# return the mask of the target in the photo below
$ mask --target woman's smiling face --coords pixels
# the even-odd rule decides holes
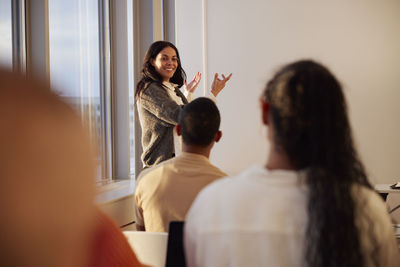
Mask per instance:
[[[166,47],[162,50],[158,54],[155,59],[152,60],[151,63],[154,67],[156,71],[160,74],[164,82],[165,81],[169,81],[173,76],[178,66],[178,58],[176,54],[176,52],[173,48],[168,46],[169,47]]]

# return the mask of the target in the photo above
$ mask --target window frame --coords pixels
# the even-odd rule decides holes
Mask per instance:
[[[12,19],[12,67],[14,71],[25,73],[26,71],[26,45],[25,12],[25,0],[15,0],[11,1]]]
[[[113,136],[112,113],[112,102],[113,104],[112,95],[111,60],[110,11],[110,1],[106,0],[99,0],[99,37],[100,41],[99,46],[100,78],[100,88],[101,92],[100,96],[101,108],[102,133],[104,137],[104,142],[101,147],[102,153],[102,173],[107,176],[102,179],[107,180],[112,180],[114,176],[113,169],[114,164],[113,149]]]
[[[102,172],[106,180],[134,179],[142,169],[142,164],[140,158],[142,152],[141,143],[141,131],[136,108],[134,112],[134,121],[130,121],[129,90],[133,90],[137,82],[145,53],[150,44],[157,40],[164,39],[175,42],[175,19],[174,14],[175,0],[99,0],[99,32],[100,40],[99,44],[102,132],[105,138],[102,147]],[[49,27],[48,0],[12,0],[12,36],[13,58],[13,70],[25,73],[29,76],[37,76],[50,83],[49,42]],[[130,129],[131,122],[134,126],[135,162],[135,173],[131,174]],[[133,50],[131,54],[133,58],[127,59],[128,51],[128,34],[133,35]],[[129,86],[128,60],[133,60],[133,85]],[[127,20],[127,1],[132,1],[132,21]],[[128,23],[133,23],[132,32],[128,32]]]

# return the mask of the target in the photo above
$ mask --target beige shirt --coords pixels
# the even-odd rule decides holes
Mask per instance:
[[[208,184],[227,175],[219,169],[212,165],[207,157],[198,154],[182,152],[179,156],[163,162],[156,166],[142,172],[139,177],[135,193],[136,206],[135,210],[136,214],[136,224],[138,229],[144,226],[146,231],[159,232],[168,232],[169,221],[184,221],[187,212],[198,193]]]

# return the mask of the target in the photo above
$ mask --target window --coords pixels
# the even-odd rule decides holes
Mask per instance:
[[[134,55],[133,51],[134,47],[133,36],[133,5],[132,0],[127,0],[127,14],[128,44],[128,63],[129,83],[128,81],[129,87],[129,126],[130,160],[130,176],[133,180],[135,177],[135,118],[134,120],[135,114],[135,109],[134,92],[135,88],[134,79],[134,65],[133,61]]]
[[[136,127],[134,99],[133,93],[139,71],[137,66],[141,65],[145,50],[153,41],[153,1],[139,2],[135,0],[37,0],[33,1],[17,0],[0,0],[0,64],[10,66],[17,70],[49,80],[52,90],[73,106],[80,116],[93,141],[98,153],[97,160],[97,179],[101,184],[105,180],[134,178],[136,169],[141,170],[140,158],[134,155],[140,152],[140,127]]]
[[[103,145],[105,142],[105,137],[102,131],[103,127],[102,120],[100,76],[99,29],[99,1],[95,0],[89,0],[85,1],[73,0],[68,1],[60,0],[51,0],[48,5],[49,11],[49,48],[50,70],[50,82],[54,90],[69,103],[80,113],[82,120],[98,150],[97,162],[98,170],[97,179],[109,178],[104,171],[104,157]]]
[[[6,66],[10,68],[12,67],[12,8],[10,0],[0,0],[0,66]]]

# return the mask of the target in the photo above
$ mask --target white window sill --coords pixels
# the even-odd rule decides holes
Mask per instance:
[[[132,224],[135,220],[134,211],[134,202],[135,180],[121,180],[117,181],[110,181],[104,184],[100,185],[96,187],[97,193],[96,192],[95,202],[103,212],[116,221],[120,227]]]
[[[135,189],[135,180],[118,180],[116,181],[114,180],[104,184],[96,187],[96,191],[95,202],[96,204],[101,205],[111,202],[117,201],[130,196],[133,196]]]

